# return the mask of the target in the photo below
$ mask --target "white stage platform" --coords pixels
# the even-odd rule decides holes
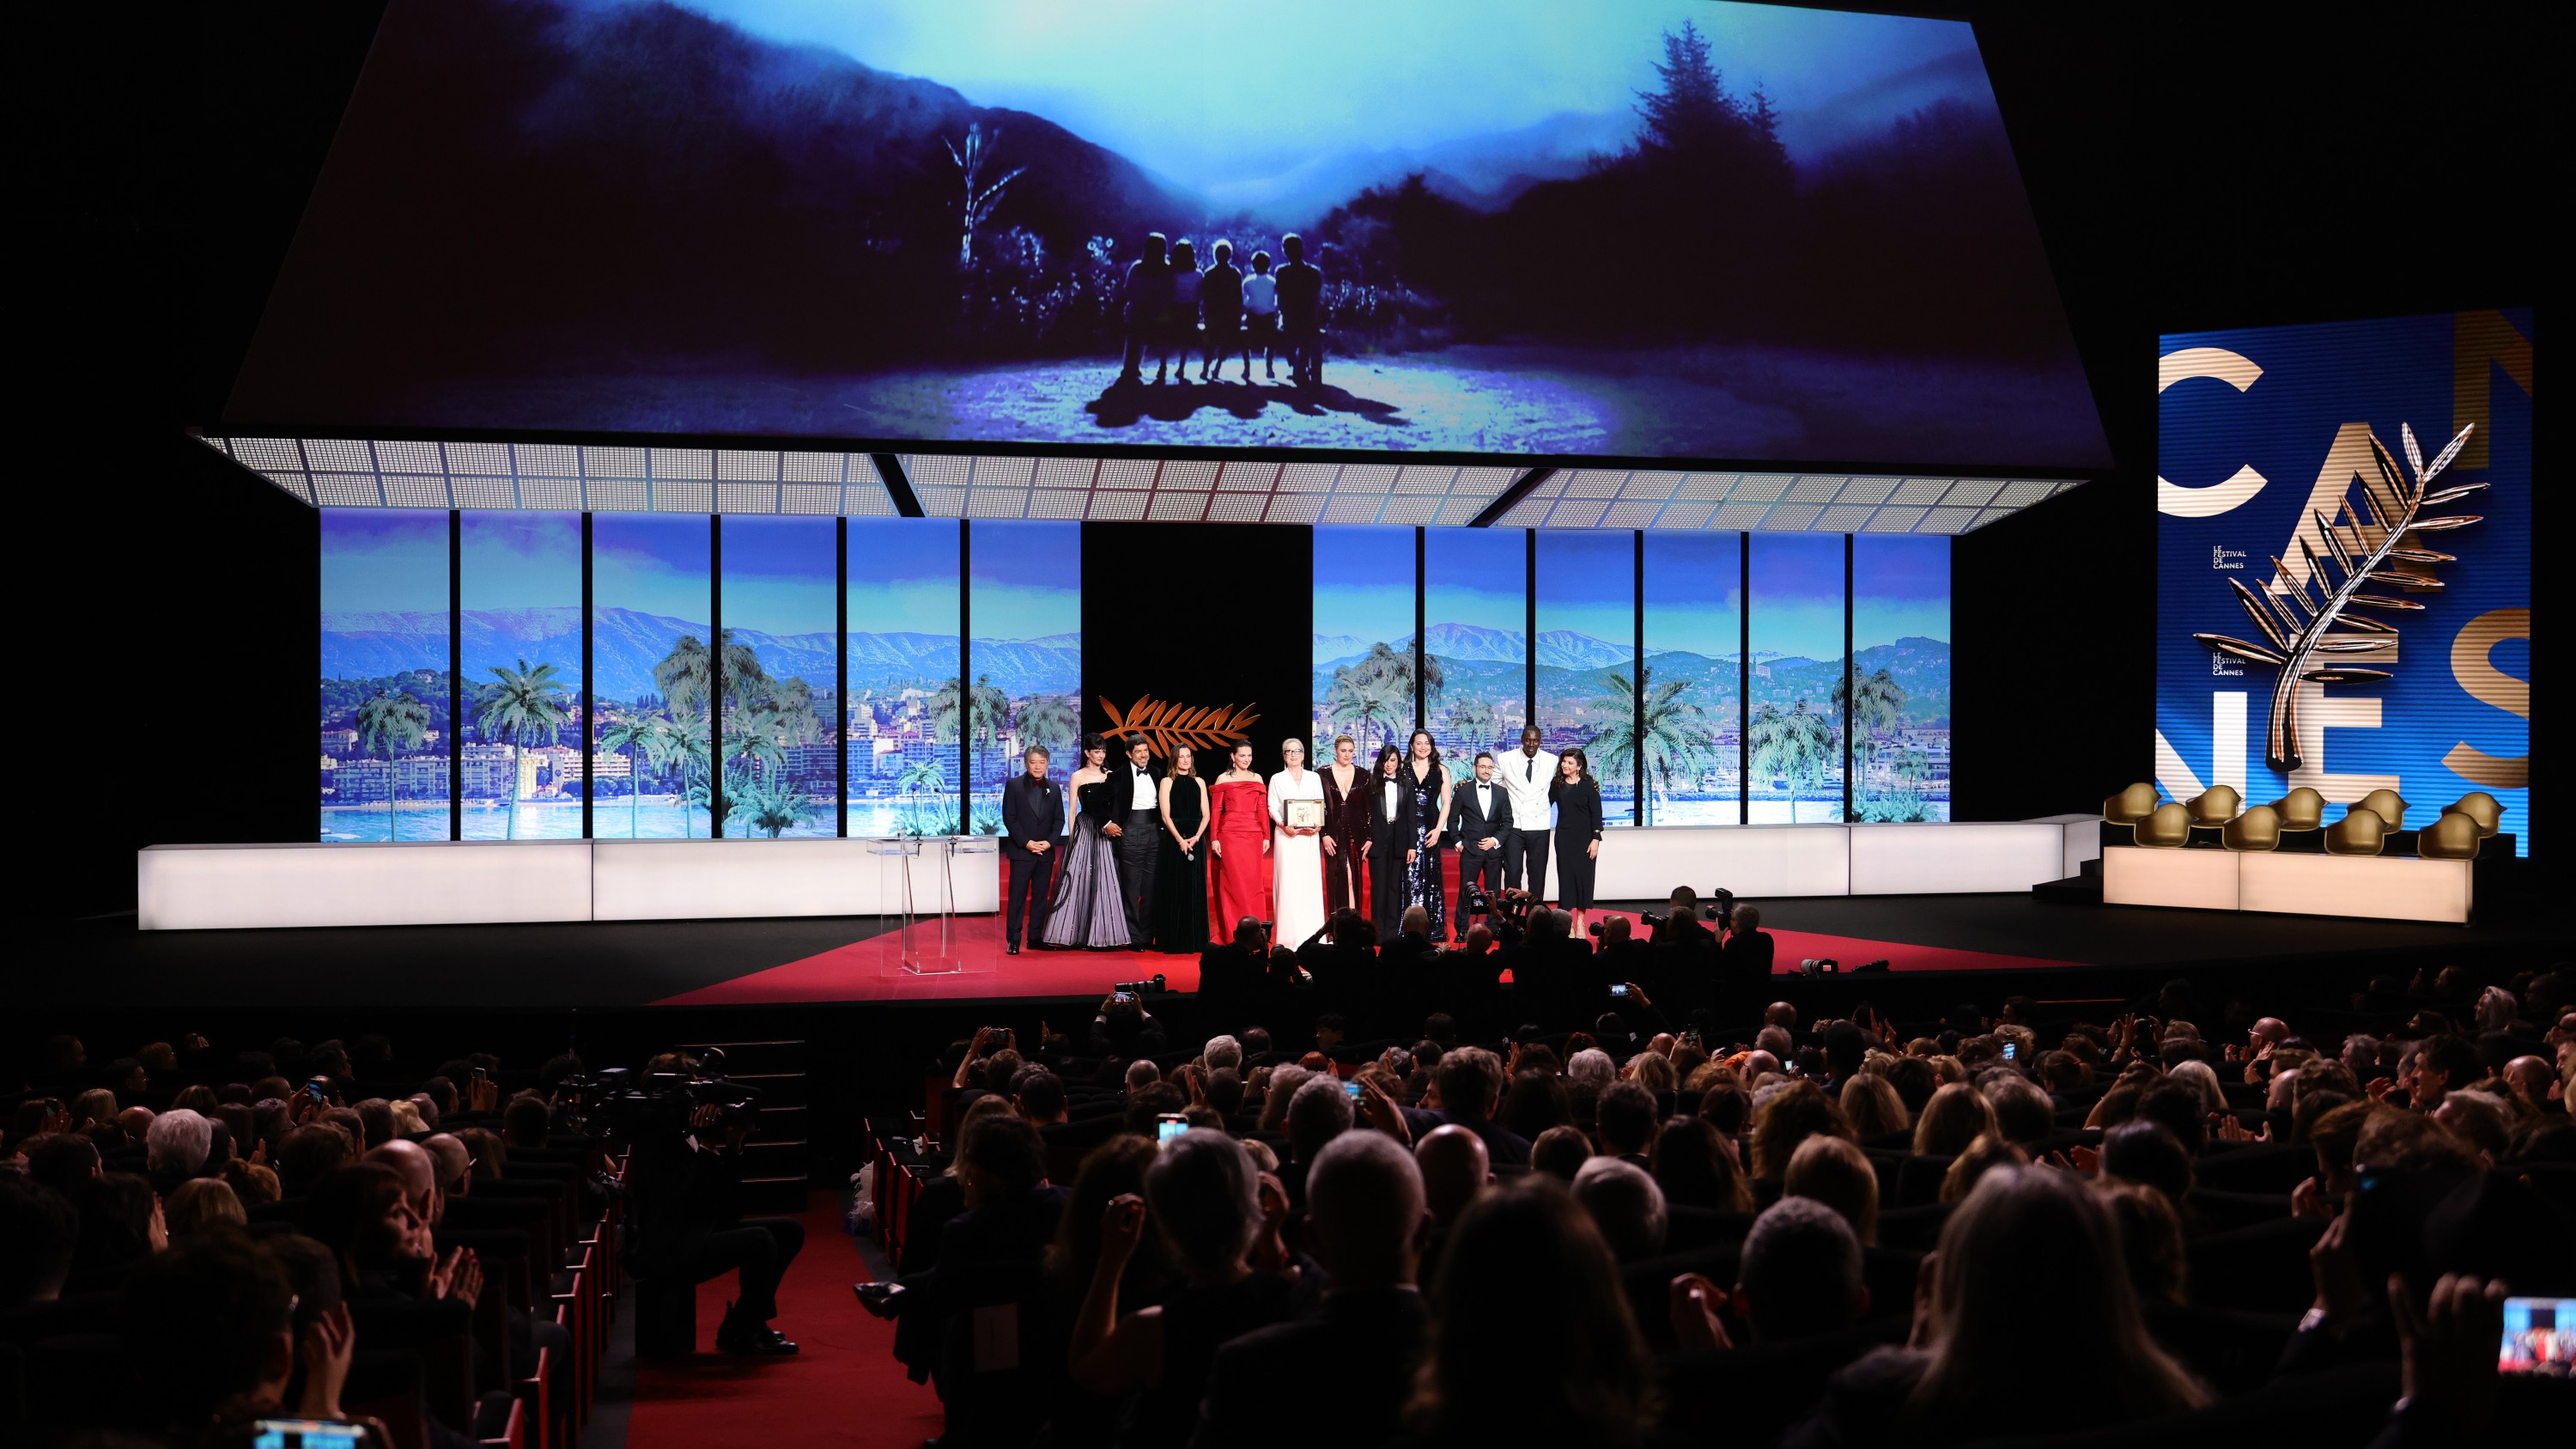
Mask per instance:
[[[2363,857],[2314,854],[2116,846],[2102,852],[2104,903],[2467,924],[2474,905],[2472,862],[2399,857]]]
[[[138,852],[139,926],[154,930],[694,919],[878,914],[892,875],[863,839],[450,842],[157,846]],[[1601,900],[1659,900],[1678,884],[1729,889],[1748,901],[1767,897],[2014,892],[2071,875],[2098,852],[2098,816],[2072,815],[2018,822],[1660,827],[1611,831],[1599,859],[1596,892]],[[954,909],[961,915],[999,910],[999,872],[988,838],[929,837],[911,868],[917,908],[935,913],[942,859],[955,850]]]

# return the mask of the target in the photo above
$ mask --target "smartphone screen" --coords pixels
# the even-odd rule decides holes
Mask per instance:
[[[1186,1118],[1178,1114],[1163,1114],[1158,1119],[1158,1144],[1170,1142],[1188,1130]]]
[[[1345,1080],[1342,1085],[1346,1095],[1356,1102],[1363,1098],[1364,1092],[1362,1084],[1357,1078]]]
[[[367,1425],[342,1422],[286,1419],[263,1419],[256,1422],[249,1442],[253,1449],[327,1449],[352,1449],[372,1442]]]
[[[2498,1363],[2499,1372],[2540,1375],[2564,1379],[2576,1377],[2576,1298],[2507,1297]]]
[[[1629,994],[1627,986],[1623,984],[1613,984],[1609,989],[1609,995],[1614,998],[1626,998]]]
[[[2002,1058],[2008,1061],[2015,1059],[2017,1055],[2017,1044],[2007,1041],[2002,1045]]]

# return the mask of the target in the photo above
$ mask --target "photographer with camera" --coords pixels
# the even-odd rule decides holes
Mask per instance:
[[[1716,1006],[1721,1022],[1734,1023],[1752,1020],[1768,992],[1768,981],[1773,969],[1774,939],[1761,929],[1761,912],[1752,905],[1736,905],[1731,913],[1730,928],[1720,952]]]
[[[673,1275],[695,1285],[738,1270],[739,1290],[715,1336],[721,1352],[748,1355],[794,1355],[798,1346],[768,1325],[777,1313],[775,1290],[805,1241],[802,1225],[790,1218],[746,1218],[742,1212],[743,1149],[756,1113],[756,1090],[724,1080],[695,1058],[673,1053],[652,1058],[641,1089],[610,1094],[603,1102],[611,1132],[633,1144],[628,1180],[634,1212],[632,1259],[639,1278]]]

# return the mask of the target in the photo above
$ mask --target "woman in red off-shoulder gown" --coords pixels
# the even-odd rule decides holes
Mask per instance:
[[[1231,767],[1211,785],[1211,868],[1216,903],[1209,917],[1210,936],[1218,943],[1229,941],[1238,922],[1246,916],[1269,921],[1268,891],[1271,872],[1268,854],[1271,832],[1266,781],[1250,769],[1254,751],[1247,741],[1232,746]]]

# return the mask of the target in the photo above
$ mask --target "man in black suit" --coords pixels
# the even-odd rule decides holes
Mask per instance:
[[[1415,1283],[1428,1224],[1423,1185],[1412,1155],[1382,1131],[1344,1131],[1319,1150],[1306,1170],[1307,1242],[1331,1278],[1316,1314],[1233,1338],[1217,1351],[1190,1449],[1308,1449],[1323,1443],[1379,1444],[1396,1437],[1428,1336],[1429,1314]]]
[[[1032,745],[1024,754],[1025,774],[1006,783],[1002,795],[1003,852],[1008,872],[1008,898],[1006,922],[1006,954],[1019,954],[1023,937],[1023,924],[1033,898],[1035,903],[1034,920],[1029,922],[1036,935],[1043,937],[1052,877],[1054,843],[1066,825],[1063,795],[1047,776],[1050,754],[1044,747]]]
[[[1495,778],[1496,763],[1490,752],[1476,755],[1473,781],[1454,791],[1448,833],[1459,844],[1459,879],[1455,911],[1456,933],[1462,940],[1470,926],[1471,898],[1480,891],[1490,899],[1503,884],[1504,842],[1514,830],[1510,793]]]
[[[1731,1024],[1749,1020],[1767,995],[1774,957],[1774,938],[1760,929],[1761,915],[1757,906],[1738,904],[1732,914],[1730,931],[1720,952],[1716,1006],[1720,1017]]]
[[[1125,764],[1111,767],[1108,776],[1108,820],[1101,833],[1116,840],[1118,874],[1128,922],[1131,948],[1141,950],[1151,948],[1153,888],[1159,849],[1159,778],[1154,771],[1150,742],[1141,734],[1128,739]]]

